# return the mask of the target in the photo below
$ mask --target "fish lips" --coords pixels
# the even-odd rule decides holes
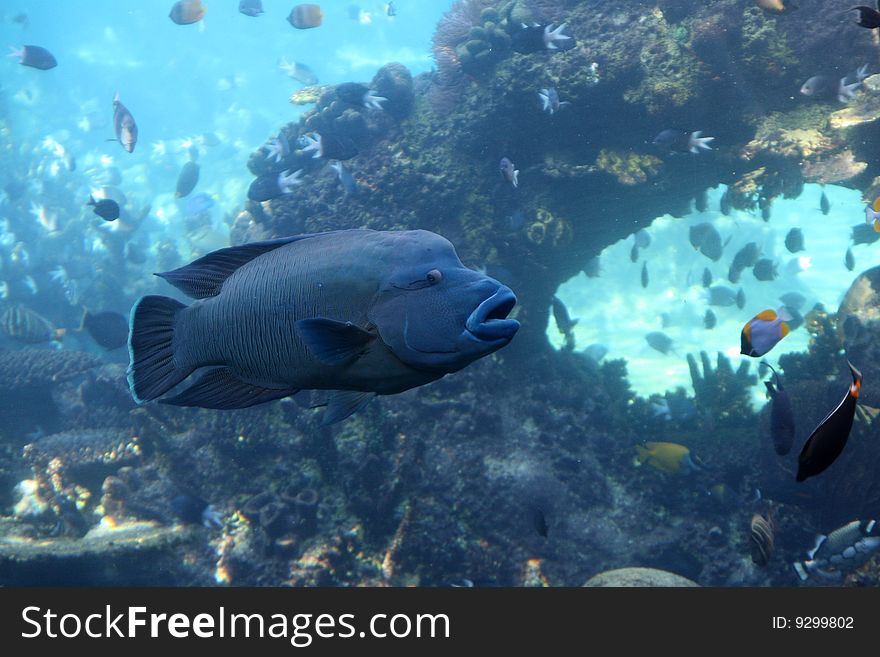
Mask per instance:
[[[465,335],[469,338],[492,347],[505,345],[511,340],[521,325],[517,320],[507,318],[516,303],[516,297],[512,290],[506,286],[500,285],[494,293],[478,305],[471,313],[465,323]]]

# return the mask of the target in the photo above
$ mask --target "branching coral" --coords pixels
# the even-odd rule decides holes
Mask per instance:
[[[691,354],[686,355],[694,390],[697,407],[716,422],[733,426],[750,423],[752,415],[749,403],[749,389],[756,383],[756,377],[749,374],[750,365],[748,361],[743,360],[737,370],[733,370],[730,359],[720,352],[717,355],[716,366],[713,370],[708,354],[700,351],[701,373],[696,358]]]

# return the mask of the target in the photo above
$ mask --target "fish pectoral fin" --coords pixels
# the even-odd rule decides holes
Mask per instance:
[[[297,321],[295,324],[297,332],[304,342],[312,355],[323,363],[329,365],[343,365],[359,357],[364,351],[366,346],[376,339],[375,335],[350,322],[342,322],[325,318],[310,318]]]
[[[285,245],[321,234],[315,233],[250,243],[221,249],[210,253],[183,267],[170,271],[156,274],[192,298],[199,299],[215,296],[219,293],[225,280],[239,268],[259,256]]]
[[[179,406],[192,406],[219,410],[245,408],[259,404],[283,398],[295,394],[299,390],[290,388],[284,389],[265,388],[242,381],[225,366],[211,369],[200,375],[196,382],[178,395],[159,400],[161,403]]]
[[[328,400],[327,407],[322,418],[322,425],[329,425],[343,420],[355,413],[365,406],[376,394],[372,392],[348,391],[333,391]]]

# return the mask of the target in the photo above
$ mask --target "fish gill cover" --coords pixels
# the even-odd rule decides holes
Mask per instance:
[[[0,131],[12,148],[0,151],[0,307],[24,306],[64,335],[25,345],[10,332],[0,341],[0,514],[0,576],[0,584],[95,584],[158,583],[267,585],[578,585],[604,571],[618,584],[631,566],[663,569],[703,585],[793,585],[827,570],[825,562],[803,566],[813,530],[862,541],[862,533],[835,529],[868,526],[880,507],[874,418],[878,415],[877,233],[862,204],[874,204],[880,83],[875,75],[871,30],[823,0],[800,0],[798,10],[763,2],[496,0],[427,3],[397,0],[391,13],[365,3],[323,4],[299,30],[287,20],[293,3],[251,17],[230,3],[169,20],[172,7],[143,3],[124,12],[110,2],[10,6],[0,25],[9,44],[39,46],[52,56],[22,66],[10,57],[0,100]],[[342,423],[322,426],[325,396],[305,392],[255,408],[221,411],[134,403],[126,386],[126,350],[105,350],[82,325],[83,313],[128,315],[138,297],[175,293],[152,273],[173,271],[218,249],[300,234],[361,228],[430,230],[450,240],[463,264],[513,289],[520,330],[509,346],[429,385],[374,401]],[[740,355],[740,334],[748,319],[785,305],[791,333],[764,356],[783,379],[796,418],[794,446],[779,457],[759,360]],[[845,355],[864,375],[851,432],[841,453],[821,474],[796,483],[797,459],[808,437],[838,405],[852,380]],[[114,143],[113,98],[117,93],[137,125],[137,146],[130,153]],[[841,584],[878,584],[877,560],[831,568]],[[752,518],[758,514],[773,528],[773,548],[751,559]],[[199,162],[197,187],[175,198],[185,162]],[[89,198],[116,202],[120,215],[111,221],[94,214]],[[498,169],[504,158],[518,171],[515,187]],[[759,249],[740,267],[733,258],[751,242]],[[541,94],[553,89],[561,105],[548,113]],[[215,510],[203,527],[190,507]],[[313,77],[291,73],[292,61],[310,68]],[[797,227],[804,243],[785,239]]]

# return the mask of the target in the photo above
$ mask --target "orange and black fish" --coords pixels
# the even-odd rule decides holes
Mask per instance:
[[[847,360],[853,380],[847,394],[834,410],[821,422],[808,439],[799,456],[799,464],[796,481],[801,482],[812,476],[818,475],[830,466],[841,454],[847,442],[853,423],[863,375]]]

